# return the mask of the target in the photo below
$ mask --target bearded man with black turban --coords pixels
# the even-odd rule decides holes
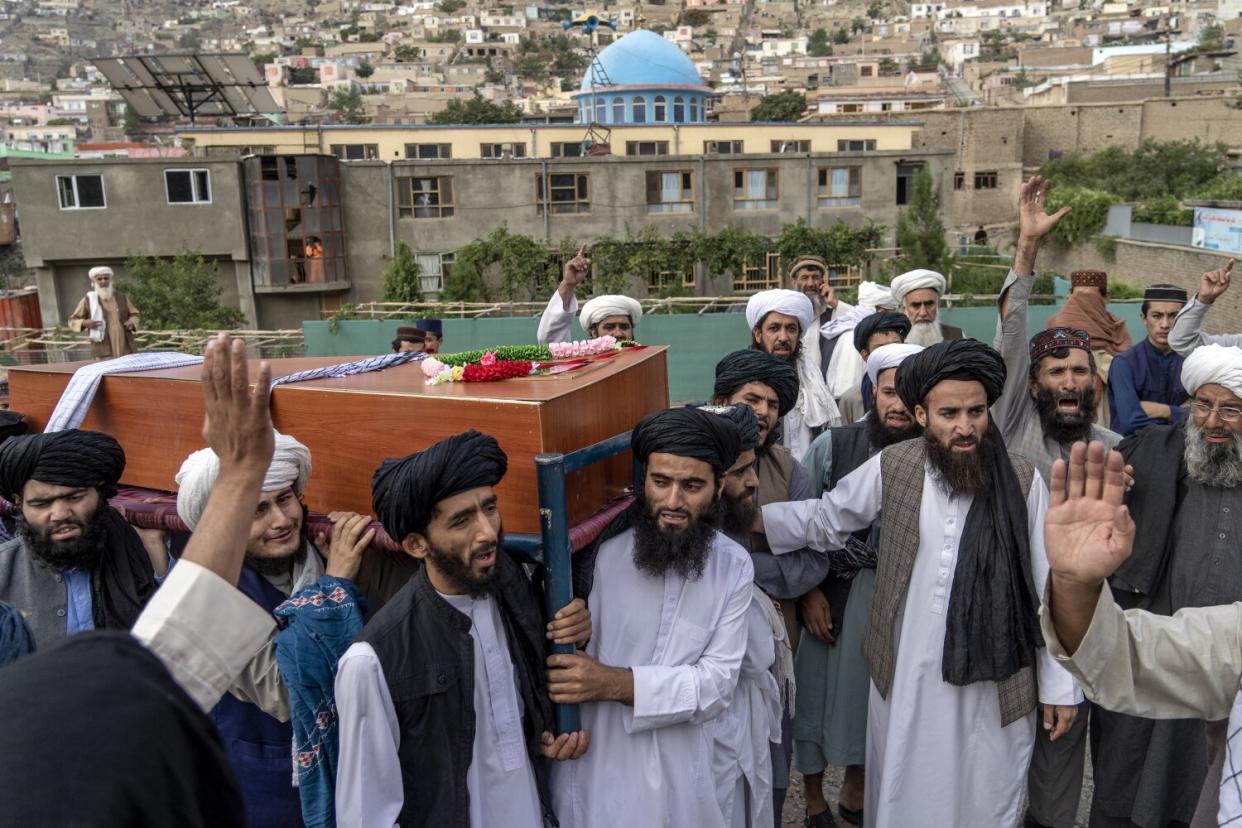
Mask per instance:
[[[125,454],[118,442],[108,435],[89,431],[71,430],[10,438],[0,448],[0,495],[19,508],[19,537],[0,546],[0,600],[13,605],[25,616],[39,650],[67,636],[93,629],[130,629],[168,567],[167,552],[161,541],[147,544],[108,502],[125,468]]]
[[[998,352],[974,340],[951,340],[907,357],[896,370],[896,391],[924,431],[923,438],[892,444],[868,459],[818,500],[765,506],[761,515],[771,549],[777,554],[809,544],[832,550],[845,548],[850,536],[882,518],[874,592],[862,647],[872,680],[868,710],[866,823],[877,825],[1016,825],[1020,820],[1026,776],[1034,745],[1038,703],[1043,702],[1043,724],[1056,740],[1069,728],[1082,697],[1070,676],[1049,656],[1039,633],[1037,610],[1048,573],[1043,530],[1048,490],[1029,460],[1008,453],[988,413],[1003,388],[1006,368]]]
[[[713,770],[714,754],[705,724],[731,705],[747,644],[747,616],[752,598],[753,570],[745,550],[716,529],[724,476],[741,454],[741,434],[728,419],[693,408],[660,410],[643,418],[632,431],[633,457],[645,467],[636,502],[607,528],[595,545],[574,555],[575,592],[592,606],[593,635],[584,653],[550,658],[549,684],[551,697],[557,703],[581,703],[582,726],[591,732],[592,749],[582,760],[556,765],[553,775],[554,802],[562,824],[579,828],[624,825],[725,826]]]
[[[336,822],[341,825],[457,825],[466,822],[473,828],[496,825],[541,826],[553,820],[546,760],[578,758],[588,749],[585,731],[552,736],[553,714],[545,678],[547,642],[581,644],[590,636],[591,622],[583,601],[572,602],[545,626],[536,584],[502,547],[503,530],[495,487],[507,471],[507,457],[494,438],[472,430],[446,439],[410,456],[386,459],[372,476],[373,506],[387,533],[421,564],[418,572],[368,623],[340,661],[335,686],[340,725],[340,756],[336,784]]]

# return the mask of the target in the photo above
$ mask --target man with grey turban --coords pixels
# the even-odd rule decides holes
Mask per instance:
[[[99,628],[129,630],[167,569],[167,552],[162,543],[148,547],[124,518],[108,504],[125,467],[125,453],[114,438],[94,431],[68,430],[59,432],[13,437],[0,446],[0,495],[20,510],[17,538],[0,545],[0,601],[11,604],[24,615],[40,650],[72,634]]]
[[[753,570],[745,550],[717,530],[724,476],[737,460],[742,446],[738,429],[724,418],[693,408],[675,408],[648,414],[633,428],[630,447],[644,471],[636,502],[607,528],[595,545],[574,555],[575,592],[592,606],[593,635],[584,653],[551,657],[549,678],[552,701],[581,704],[582,726],[592,733],[592,749],[583,759],[554,767],[553,788],[557,815],[563,825],[726,826],[713,770],[715,757],[706,727],[710,720],[726,711],[733,700],[747,646],[747,618],[753,595]]]
[[[422,564],[416,575],[368,622],[341,660],[335,683],[341,748],[336,784],[336,822],[340,825],[545,825],[552,816],[547,760],[579,758],[589,747],[585,731],[553,735],[554,721],[545,675],[547,641],[580,645],[591,635],[591,620],[582,601],[571,602],[545,626],[535,587],[523,566],[502,550],[503,528],[495,489],[507,471],[507,457],[493,437],[472,430],[448,438],[412,455],[384,460],[372,478],[373,506],[389,535]]]
[[[964,335],[962,329],[945,324],[938,319],[939,302],[948,285],[944,275],[928,269],[916,269],[901,274],[893,279],[890,287],[894,301],[900,310],[906,314],[913,325],[907,340],[912,343],[925,346],[948,340],[961,339]]]
[[[787,361],[797,370],[799,382],[798,398],[792,410],[783,417],[781,441],[796,456],[801,456],[817,434],[825,428],[840,423],[840,415],[836,403],[823,380],[818,348],[804,346],[805,334],[814,323],[812,303],[802,292],[776,289],[758,292],[749,298],[745,311],[747,323],[751,330],[750,347]]]
[[[590,272],[590,261],[586,256],[586,245],[583,244],[575,257],[567,261],[563,270],[563,277],[541,316],[536,339],[541,344],[570,341],[573,317],[580,311],[575,292]],[[643,314],[640,303],[633,298],[623,295],[600,295],[583,304],[579,317],[580,327],[592,338],[609,335],[619,340],[632,340],[635,336],[635,329]]]
[[[325,538],[316,538],[322,545],[322,553],[307,536],[306,509],[300,499],[310,479],[312,465],[309,449],[291,436],[275,432],[273,457],[266,472],[252,520],[237,588],[268,613],[273,613],[290,597],[317,583],[323,575],[350,581],[356,580],[363,552],[375,537],[369,516],[334,512],[331,551]],[[238,774],[250,827],[263,828],[299,823],[302,819],[299,791],[292,783],[288,747],[293,741],[293,727],[283,709],[274,717],[266,699],[245,700],[226,694],[210,713]],[[191,531],[195,531],[220,472],[220,459],[210,447],[190,453],[176,474],[178,515]]]
[[[125,294],[116,291],[113,281],[114,275],[111,267],[102,266],[91,268],[88,275],[92,288],[78,304],[67,320],[69,328],[76,332],[87,331],[92,357],[97,360],[113,358],[130,354],[137,350],[134,336],[139,320],[139,312],[130,302]]]
[[[806,545],[833,550],[845,550],[852,534],[869,528],[882,515],[874,593],[862,645],[871,680],[867,727],[865,821],[875,825],[1015,825],[1020,821],[1026,775],[1034,745],[1038,702],[1044,702],[1043,723],[1058,739],[1072,723],[1081,695],[1070,676],[1048,654],[1040,638],[1037,611],[1048,573],[1042,531],[1048,491],[1030,462],[1007,451],[987,413],[1004,385],[1005,369],[999,353],[971,339],[941,343],[906,358],[896,370],[896,392],[923,430],[923,438],[896,442],[870,457],[818,500],[764,506],[760,518],[771,548],[777,554]]]
[[[1235,517],[1242,508],[1242,348],[1207,343],[1194,349],[1181,365],[1180,382],[1190,396],[1185,423],[1150,426],[1128,437],[1117,446],[1125,461],[1134,467],[1134,484],[1125,501],[1137,527],[1133,552],[1109,579],[1115,601],[1125,609],[1138,608],[1169,616],[1184,608],[1224,605],[1242,600],[1242,562],[1238,559]],[[1096,706],[1092,714],[1094,778],[1097,792],[1092,805],[1110,818],[1148,824],[1211,822],[1226,734],[1224,722],[1208,723],[1184,719],[1158,721],[1110,712]]]

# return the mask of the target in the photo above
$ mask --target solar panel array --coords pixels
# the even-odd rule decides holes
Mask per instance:
[[[92,62],[136,114],[142,118],[177,117],[229,117],[243,115],[280,113],[283,109],[272,96],[266,81],[248,55],[241,53],[156,55],[97,58]]]

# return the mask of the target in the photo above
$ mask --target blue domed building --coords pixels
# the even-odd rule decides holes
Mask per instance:
[[[713,91],[704,85],[692,61],[679,47],[655,33],[647,30],[638,30],[621,37],[599,53],[585,72],[578,92],[572,96],[578,105],[577,122],[609,125],[625,125],[675,123],[700,123],[706,120],[706,104]]]

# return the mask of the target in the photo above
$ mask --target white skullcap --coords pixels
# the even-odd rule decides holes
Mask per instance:
[[[858,304],[864,307],[877,308],[881,307],[888,308],[896,308],[893,292],[889,288],[870,281],[864,281],[859,284],[858,293]]]
[[[813,306],[809,298],[803,292],[786,289],[774,289],[756,293],[748,300],[745,312],[748,326],[753,330],[768,313],[777,312],[798,319],[801,330],[806,331],[811,324],[814,316]]]
[[[621,295],[602,295],[588,301],[582,306],[579,317],[580,324],[584,331],[589,332],[590,328],[608,316],[628,316],[633,326],[637,326],[643,314],[641,306],[639,302],[627,296]]]
[[[935,290],[939,294],[944,294],[946,287],[946,280],[944,276],[934,271],[923,269],[916,269],[902,274],[893,279],[890,287],[895,301],[900,305],[911,291],[930,288]]]
[[[1181,381],[1186,391],[1193,395],[1203,385],[1218,384],[1242,399],[1242,349],[1235,347],[1211,344],[1199,346],[1184,361],[1181,372]]]
[[[904,343],[888,343],[877,348],[870,353],[866,361],[866,370],[873,387],[877,386],[879,374],[888,369],[899,366],[905,359],[923,350],[922,346]]]
[[[97,266],[91,268],[88,272],[88,278],[92,280],[101,275],[105,275],[110,277],[114,275],[113,270],[107,266]]]
[[[196,527],[205,508],[210,491],[219,473],[219,459],[212,449],[206,448],[191,453],[182,464],[175,478],[178,487],[176,508],[179,517],[192,530]],[[311,457],[309,449],[293,437],[276,432],[274,456],[263,481],[262,491],[271,492],[291,488],[300,495],[307,483],[311,472]]]

